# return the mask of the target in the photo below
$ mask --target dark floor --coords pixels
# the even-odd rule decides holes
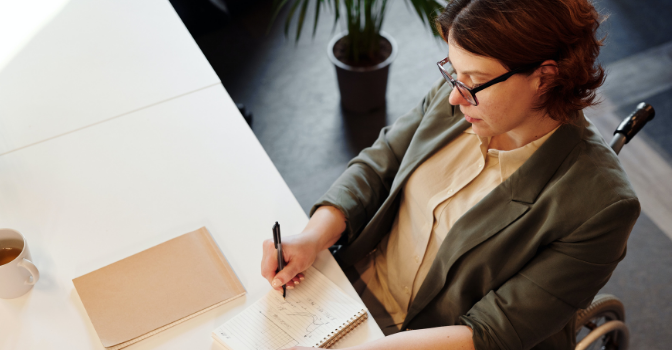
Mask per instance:
[[[192,33],[234,101],[242,103],[254,114],[252,129],[306,212],[343,170],[349,159],[374,141],[381,127],[392,122],[417,104],[433,82],[441,78],[435,64],[447,54],[446,46],[432,38],[430,32],[406,6],[404,1],[390,1],[384,29],[399,43],[400,52],[391,69],[389,80],[386,109],[369,115],[352,115],[341,111],[334,69],[326,55],[327,42],[333,37],[331,13],[324,11],[314,39],[309,38],[313,20],[308,18],[303,39],[297,44],[283,37],[282,22],[275,23],[267,36],[271,0],[260,0],[242,10],[222,27],[204,25]],[[632,334],[631,349],[672,349],[672,333],[668,326],[672,320],[672,241],[643,213],[631,234],[628,253],[603,291],[617,295],[626,304],[627,322]],[[608,35],[600,55],[600,62],[607,66],[672,41],[672,0],[633,1],[629,0],[596,0],[596,8],[610,16],[599,29]],[[644,136],[667,159],[672,159],[672,115],[672,87],[646,98],[656,109],[656,127],[648,127]],[[615,105],[622,116],[629,114],[634,104]]]
[[[672,241],[643,213],[632,232],[628,242],[628,251],[625,259],[620,263],[602,292],[615,295],[624,303],[626,310],[626,321],[631,333],[631,349],[672,349],[672,331],[669,324],[672,319],[672,261]]]
[[[666,0],[645,0],[641,1],[619,0],[593,0],[594,4],[599,13],[608,16],[607,20],[600,26],[600,32],[606,35],[605,45],[601,51],[599,58],[602,64],[609,64],[632,55],[663,44],[672,40],[672,23],[669,19],[672,14],[672,1]]]

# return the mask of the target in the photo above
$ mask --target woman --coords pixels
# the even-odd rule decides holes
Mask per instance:
[[[262,274],[277,290],[286,282],[291,289],[303,276],[299,273],[312,264],[318,251],[338,243],[344,247],[334,254],[344,270],[354,266],[364,287],[361,296],[388,337],[356,348],[365,349],[425,348],[484,349],[567,349],[574,348],[574,313],[587,306],[625,254],[627,238],[640,212],[639,204],[615,155],[580,111],[594,103],[595,91],[603,82],[604,70],[595,63],[601,42],[595,38],[599,15],[587,0],[459,0],[450,2],[436,23],[449,47],[449,56],[439,63],[443,78],[414,110],[383,129],[377,141],[351,161],[345,172],[311,210],[311,220],[301,234],[284,239],[283,246],[287,267],[277,275],[273,243],[265,241]]]

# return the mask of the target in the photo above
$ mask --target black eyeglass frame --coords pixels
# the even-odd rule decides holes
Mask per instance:
[[[498,83],[505,81],[515,74],[523,72],[541,65],[542,62],[512,70],[481,85],[475,88],[470,88],[460,81],[452,78],[450,73],[442,66],[449,62],[449,58],[447,57],[437,63],[437,66],[444,77],[454,88],[458,85],[457,91],[471,104],[475,106],[479,104],[476,93]],[[473,100],[463,94],[462,89],[466,90],[470,95]]]

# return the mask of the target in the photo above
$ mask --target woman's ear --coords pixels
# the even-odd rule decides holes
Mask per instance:
[[[537,86],[537,90],[541,89],[544,85],[548,78],[558,74],[558,66],[556,61],[552,60],[545,60],[540,66],[535,73],[538,74]]]

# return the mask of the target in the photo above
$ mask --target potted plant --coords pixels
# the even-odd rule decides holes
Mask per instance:
[[[336,69],[342,105],[345,110],[362,113],[371,111],[384,106],[389,67],[397,53],[397,45],[393,38],[381,30],[385,14],[387,0],[315,0],[313,35],[315,35],[321,7],[326,7],[331,9],[334,14],[334,29],[344,11],[347,31],[336,35],[328,45],[328,55]],[[285,35],[289,36],[289,28],[294,15],[298,13],[298,21],[295,40],[299,40],[310,0],[273,0],[274,11],[273,22],[282,8],[290,7],[285,23]],[[433,24],[435,18],[444,7],[437,0],[407,0],[415,10],[423,23],[428,24],[434,35],[439,36]]]

